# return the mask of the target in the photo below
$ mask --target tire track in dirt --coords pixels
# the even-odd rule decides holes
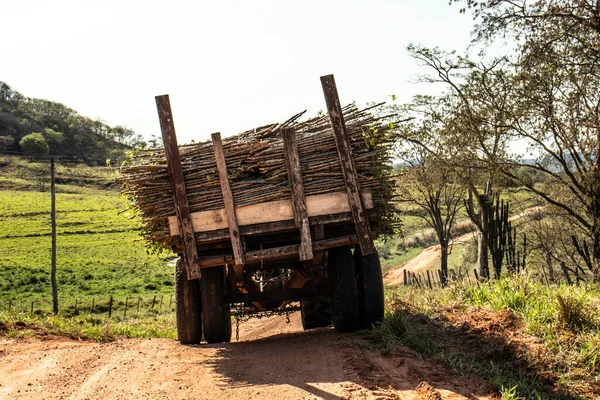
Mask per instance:
[[[367,350],[364,336],[357,334],[340,334],[329,328],[303,332],[297,312],[291,316],[289,324],[284,316],[252,320],[240,325],[240,341],[223,344],[184,346],[171,339],[125,339],[106,344],[76,341],[61,338],[37,339],[20,339],[0,338],[0,399],[227,399],[232,398],[255,399],[269,398],[278,399],[421,399],[419,385],[425,380],[446,399],[489,398],[483,381],[453,378],[451,372],[437,362],[420,360],[410,350],[394,357],[384,357],[373,351]]]

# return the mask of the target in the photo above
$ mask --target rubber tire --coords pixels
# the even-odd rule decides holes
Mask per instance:
[[[225,282],[224,269],[221,265],[216,267],[203,268],[201,272],[202,276],[200,282],[202,305],[203,312],[202,316],[205,340],[209,343],[214,343],[229,342],[231,339],[231,317],[229,305],[225,301],[225,292],[226,286]]]
[[[331,300],[329,297],[321,296],[315,297],[303,298],[300,300],[301,316],[302,326],[304,330],[326,327],[331,326],[332,322]]]
[[[360,328],[360,310],[356,271],[355,271],[352,253],[349,246],[333,248],[329,253],[328,260],[330,281],[332,285],[332,321],[337,331],[344,332],[351,332]]]
[[[364,328],[371,328],[374,324],[378,324],[383,320],[384,314],[384,287],[382,278],[382,274],[379,256],[377,252],[371,255],[363,256],[358,245],[354,252],[354,262],[357,273],[360,302],[360,312],[361,326]]]
[[[176,320],[178,340],[182,344],[199,344],[202,338],[202,313],[200,287],[200,283],[198,279],[188,280],[183,258],[180,258],[176,264],[175,283],[176,291],[175,295],[176,309]]]

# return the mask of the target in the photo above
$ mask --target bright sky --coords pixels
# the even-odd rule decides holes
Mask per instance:
[[[126,125],[147,138],[160,132],[154,99],[155,95],[170,94],[176,129],[180,143],[210,139],[210,133],[220,131],[225,136],[272,122],[282,122],[297,112],[307,109],[310,116],[325,108],[319,76],[334,73],[342,103],[380,101],[394,93],[400,102],[409,101],[413,95],[432,91],[426,85],[414,83],[416,75],[427,72],[406,54],[405,46],[411,43],[462,51],[468,45],[472,19],[444,0],[249,1],[59,0],[1,0],[0,79],[22,94],[60,102],[89,117],[102,119],[110,125]]]

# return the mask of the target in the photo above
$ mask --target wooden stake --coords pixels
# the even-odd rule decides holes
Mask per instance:
[[[243,277],[244,253],[236,215],[234,202],[227,172],[226,161],[224,155],[220,133],[212,133],[212,139],[215,158],[218,171],[223,199],[229,227],[230,238],[234,257],[234,268],[238,281],[242,281]]]
[[[58,295],[57,291],[56,268],[56,199],[55,176],[55,162],[54,158],[51,158],[51,207],[51,278],[51,283],[53,303],[53,311],[54,315],[58,315]]]
[[[301,238],[301,242],[299,250],[299,257],[300,261],[307,261],[313,259],[313,253],[311,235],[303,184],[301,168],[295,131],[293,128],[283,128],[282,134],[288,178],[291,185],[292,199],[292,206],[294,213],[294,218],[296,226],[300,229]]]
[[[362,202],[356,169],[352,157],[352,152],[347,134],[338,93],[333,75],[321,76],[321,81],[332,129],[348,195],[348,200],[352,213],[360,248],[363,255],[375,254],[376,250],[371,235],[370,226]]]
[[[198,256],[189,207],[179,151],[177,142],[172,114],[168,95],[156,96],[156,101],[159,117],[166,158],[171,178],[170,180],[174,196],[175,211],[179,221],[181,235],[184,246],[184,257],[187,276],[188,280],[200,278],[200,270],[198,264]]]
[[[429,288],[431,289],[433,288],[431,279],[429,270],[426,271],[426,272],[428,284]]]
[[[110,296],[109,303],[108,313],[108,317],[110,318],[112,314],[113,298],[114,297]]]

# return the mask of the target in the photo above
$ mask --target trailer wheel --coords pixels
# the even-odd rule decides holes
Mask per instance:
[[[330,268],[330,281],[332,284],[332,319],[336,330],[343,332],[350,332],[360,328],[360,311],[358,290],[356,274],[351,250],[348,246],[333,249],[329,252],[328,261]]]
[[[312,329],[330,326],[332,322],[332,318],[331,301],[329,297],[321,296],[316,297],[302,298],[300,301],[302,326],[304,330]]]
[[[203,268],[200,282],[203,314],[202,316],[205,340],[209,343],[229,342],[231,337],[231,319],[229,306],[225,301],[225,292],[226,286],[225,282],[224,269],[221,265],[217,267]]]
[[[200,288],[200,284],[198,279],[188,281],[183,258],[179,258],[176,264],[175,284],[176,288],[176,319],[178,339],[181,344],[196,344],[200,343],[202,336],[201,301]]]
[[[360,303],[360,308],[361,324],[363,328],[369,328],[373,325],[382,321],[384,314],[384,291],[381,268],[378,253],[363,256],[359,246],[355,246],[354,261],[357,272]]]

